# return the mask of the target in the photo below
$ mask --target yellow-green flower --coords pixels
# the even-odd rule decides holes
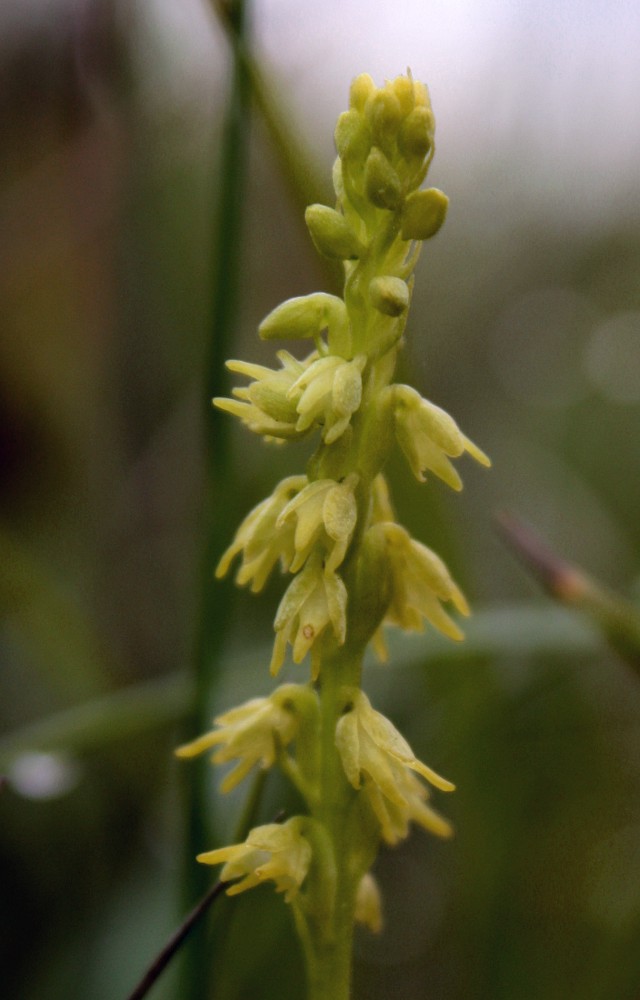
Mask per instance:
[[[251,589],[255,594],[262,589],[273,567],[279,562],[284,573],[289,569],[296,554],[293,526],[289,523],[277,524],[280,515],[294,495],[304,488],[307,483],[306,475],[286,477],[279,483],[272,495],[256,506],[247,516],[238,529],[232,543],[222,556],[216,569],[216,576],[220,578],[226,575],[235,556],[242,553],[242,562],[236,578],[239,585],[251,583]]]
[[[199,854],[196,859],[202,863],[214,865],[225,863],[219,879],[224,882],[242,879],[227,890],[228,895],[236,895],[266,881],[275,881],[276,891],[285,893],[285,901],[290,902],[298,892],[308,873],[312,852],[310,843],[303,835],[304,818],[296,816],[282,824],[273,823],[254,828],[242,843]]]
[[[320,553],[314,552],[309,558],[305,566],[288,587],[277,611],[274,623],[276,635],[270,669],[273,675],[277,674],[284,661],[287,643],[292,645],[294,663],[300,663],[311,649],[311,665],[313,680],[319,675],[320,657],[317,641],[330,624],[338,644],[344,643],[346,635],[346,617],[347,593],[344,583],[336,572],[324,570]]]
[[[411,772],[416,772],[439,789],[449,792],[455,788],[452,784],[416,758],[407,742],[387,718],[373,709],[366,695],[356,687],[342,691],[349,704],[336,726],[336,743],[347,778],[356,790],[362,787],[380,823],[383,839],[392,844],[405,835],[412,819],[438,835],[447,836],[450,832],[449,824],[425,803],[429,793]]]
[[[311,360],[318,355],[314,354],[301,363],[286,350],[276,352],[281,364],[281,370],[276,370],[239,360],[228,361],[227,366],[231,371],[255,379],[248,387],[237,387],[232,390],[233,398],[217,397],[213,400],[216,407],[238,417],[249,429],[268,438],[283,439],[299,436],[301,430],[297,425],[299,421],[296,406],[296,394],[291,395],[291,387],[304,372]]]
[[[373,708],[367,696],[359,688],[346,688],[342,693],[349,702],[336,727],[336,741],[347,777],[352,786],[359,789],[363,773],[375,781],[387,797],[394,800],[394,787],[390,767],[399,764],[420,774],[433,785],[444,791],[452,791],[455,786],[416,758],[409,744],[388,719]]]
[[[456,491],[462,489],[462,481],[448,457],[458,457],[466,451],[481,464],[487,466],[491,464],[487,456],[461,432],[452,417],[443,410],[425,399],[411,387],[404,385],[395,385],[386,391],[393,392],[395,428],[398,441],[416,478],[421,482],[425,481],[424,470],[433,472]]]
[[[423,619],[451,639],[462,640],[463,633],[442,607],[442,602],[450,602],[463,615],[469,615],[469,609],[464,596],[451,577],[445,564],[431,549],[412,538],[404,528],[394,522],[379,522],[369,530],[378,534],[385,540],[391,587],[391,600],[384,619],[385,623],[399,626],[405,630],[424,631]]]
[[[354,412],[359,408],[362,397],[362,372],[367,360],[366,355],[360,354],[351,361],[345,361],[340,357],[332,355],[317,358],[303,371],[290,388],[289,395],[292,400],[298,397],[295,407],[299,417],[295,428],[303,433],[315,423],[322,425],[322,438],[329,445],[339,439],[346,429]]]
[[[315,480],[302,488],[281,511],[276,522],[276,529],[280,530],[285,526],[295,523],[294,545],[296,554],[289,568],[294,574],[301,568],[314,548],[326,552],[324,567],[327,573],[333,572],[343,561],[356,524],[357,512],[354,490],[358,481],[358,476],[352,473],[341,483],[328,479]]]
[[[267,697],[254,698],[214,719],[218,728],[177,749],[175,754],[181,758],[190,758],[216,747],[220,747],[212,756],[212,762],[220,764],[238,760],[238,765],[225,777],[220,790],[227,792],[234,788],[258,762],[264,770],[273,766],[280,748],[285,748],[297,735],[301,718],[302,701],[317,700],[315,693],[306,686],[287,684],[280,687]]]

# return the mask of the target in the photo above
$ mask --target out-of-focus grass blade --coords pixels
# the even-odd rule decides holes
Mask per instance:
[[[240,62],[246,75],[255,104],[266,126],[274,147],[282,173],[299,205],[303,209],[310,203],[321,200],[331,203],[335,200],[332,190],[321,177],[312,159],[287,115],[281,99],[275,96],[273,87],[269,82],[264,70],[258,64],[228,14],[229,3],[215,0],[214,6],[227,32],[236,57]]]
[[[282,98],[275,95],[275,90],[263,68],[259,66],[228,13],[229,3],[222,0],[215,0],[214,6],[226,30],[237,60],[244,72],[255,105],[265,125],[273,146],[281,172],[301,213],[308,205],[318,202],[333,206],[336,196],[317,169],[313,159],[287,113]],[[342,288],[344,273],[342,264],[323,257],[318,259],[326,275],[328,283],[337,290]]]
[[[231,598],[229,588],[216,587],[212,572],[216,559],[228,541],[229,524],[233,510],[233,476],[230,470],[228,424],[210,410],[211,397],[227,394],[227,385],[224,364],[237,327],[240,290],[242,220],[248,158],[248,141],[250,118],[250,88],[245,67],[234,53],[231,93],[227,109],[221,152],[217,219],[213,233],[211,329],[204,372],[203,401],[205,406],[205,480],[199,586],[200,604],[193,658],[194,694],[186,727],[188,737],[203,730],[208,722],[213,691],[218,682]],[[215,842],[207,761],[195,760],[188,772],[187,842],[182,879],[183,904],[189,907],[205,893],[210,875],[193,860],[203,843]],[[208,1000],[211,967],[215,964],[218,941],[210,941],[205,924],[201,922],[195,928],[182,953],[180,1000]],[[227,0],[224,9],[235,36],[245,39],[249,3],[245,0]]]
[[[21,755],[31,752],[62,752],[82,755],[110,743],[178,722],[187,714],[192,697],[192,686],[186,674],[181,673],[123,688],[118,691],[53,714],[6,735],[0,741],[0,769],[5,770]]]

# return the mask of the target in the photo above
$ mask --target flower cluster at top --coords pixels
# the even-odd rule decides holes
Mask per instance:
[[[353,664],[370,641],[383,653],[382,625],[391,624],[420,632],[426,622],[455,640],[463,637],[449,609],[468,614],[466,601],[440,558],[396,523],[383,470],[396,443],[419,482],[431,473],[457,491],[462,483],[451,461],[466,452],[483,465],[490,462],[448,414],[408,386],[391,382],[413,291],[413,273],[422,242],[436,235],[446,216],[448,200],[440,190],[421,188],[434,152],[434,120],[426,88],[407,75],[377,88],[367,74],[352,83],[349,109],[339,117],[335,134],[338,155],[333,174],[337,206],[311,205],[304,216],[313,242],[320,254],[344,262],[344,296],[320,292],[287,300],[266,316],[258,331],[263,339],[309,342],[301,357],[279,349],[277,369],[235,360],[227,366],[249,382],[215,404],[269,440],[296,439],[317,433],[320,438],[304,474],[289,476],[246,516],[216,570],[223,577],[238,557],[237,582],[260,592],[275,566],[292,577],[276,612],[271,674],[279,673],[289,648],[296,664],[310,654],[312,680],[322,683],[325,669],[340,670],[340,655]],[[321,754],[319,743],[321,700],[311,685],[284,685],[268,698],[255,699],[216,720],[219,728],[179,751],[185,757],[216,746],[215,762],[237,761],[225,787],[233,786],[255,765],[279,764],[306,798],[310,815],[253,830],[245,843],[200,856],[207,863],[225,862],[222,879],[243,878],[232,890],[236,892],[269,878],[291,899],[303,884],[316,855],[322,855]],[[447,835],[450,826],[427,805],[428,792],[418,775],[444,791],[454,787],[421,763],[391,723],[373,709],[359,687],[359,675],[345,669],[333,739],[349,792],[379,839],[395,844],[415,821],[438,835]],[[366,872],[360,878],[355,912],[373,927],[379,924],[373,886]]]
[[[295,575],[276,613],[272,674],[279,672],[289,643],[297,664],[311,651],[313,677],[318,675],[322,655],[319,640],[327,628],[340,645],[347,639],[348,595],[340,569],[348,557],[356,531],[365,546],[375,536],[378,548],[386,550],[386,565],[377,567],[389,590],[385,621],[420,630],[423,618],[454,639],[461,634],[442,606],[448,603],[466,614],[465,602],[439,558],[397,526],[389,502],[372,503],[372,493],[388,493],[381,473],[396,438],[415,476],[422,482],[429,471],[457,490],[462,484],[450,460],[467,452],[484,465],[489,460],[459,429],[452,418],[409,386],[390,383],[405,326],[420,243],[436,234],[444,220],[449,200],[439,189],[420,189],[434,151],[434,120],[425,86],[403,76],[379,89],[366,74],[352,84],[350,108],[339,117],[335,134],[338,155],[333,175],[338,207],[312,205],[306,211],[306,222],[318,252],[345,262],[344,298],[321,292],[286,300],[266,317],[258,329],[262,338],[311,341],[315,348],[299,361],[285,349],[277,352],[281,367],[275,370],[241,361],[228,362],[229,369],[252,380],[249,385],[234,390],[233,399],[215,399],[216,406],[239,417],[250,430],[273,439],[292,439],[318,430],[322,439],[305,475],[289,477],[247,516],[217,568],[222,577],[236,556],[242,557],[237,580],[259,592],[275,564]]]

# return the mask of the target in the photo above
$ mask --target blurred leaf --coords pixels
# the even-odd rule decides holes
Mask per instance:
[[[0,611],[8,624],[18,635],[21,643],[29,650],[34,663],[48,682],[77,699],[79,695],[92,695],[105,690],[108,686],[107,658],[105,649],[79,606],[60,584],[51,571],[34,556],[21,541],[12,536],[6,526],[0,525],[0,560],[3,570],[0,580]]]
[[[463,626],[466,638],[460,643],[454,643],[433,631],[417,638],[400,632],[389,633],[388,641],[391,664],[408,667],[432,658],[443,660],[456,660],[560,653],[577,654],[596,651],[599,644],[597,632],[576,613],[570,610],[542,605],[523,604],[506,605],[475,613]]]
[[[395,632],[388,634],[389,670],[413,670],[434,659],[441,663],[487,658],[555,654],[580,655],[598,650],[598,634],[571,612],[557,608],[516,605],[478,613],[468,622],[465,642],[453,643],[433,631],[417,637]],[[62,750],[84,752],[110,742],[184,720],[191,708],[193,688],[186,674],[180,673],[129,687],[58,713],[24,727],[0,740],[0,767],[4,767],[24,752]],[[265,665],[270,659],[271,645],[259,644],[226,661],[218,700],[224,700],[229,693],[225,680],[233,690],[235,699],[255,695],[256,687],[265,688]]]

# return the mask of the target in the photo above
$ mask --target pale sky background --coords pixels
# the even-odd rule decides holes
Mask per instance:
[[[326,0],[318,7],[290,0],[258,0],[254,5],[255,40],[259,51],[283,87],[297,117],[315,148],[322,149],[338,112],[343,108],[350,79],[360,71],[370,72],[378,82],[411,68],[414,76],[428,83],[438,124],[438,161],[445,172],[477,170],[490,176],[498,161],[513,174],[504,178],[529,198],[544,194],[561,208],[591,198],[590,211],[596,214],[612,204],[638,214],[640,186],[637,181],[640,158],[640,4],[635,0],[431,0],[404,0],[400,3]]]
[[[350,80],[360,72],[370,72],[378,83],[411,69],[415,77],[428,83],[436,115],[438,154],[431,174],[433,183],[446,176],[449,191],[477,184],[479,213],[484,183],[498,188],[501,198],[582,224],[604,221],[613,213],[620,218],[640,217],[640,107],[640,3],[636,0],[399,0],[324,0],[320,5],[293,0],[254,0],[251,6],[253,47],[313,152],[329,164],[334,154],[331,138],[337,114],[345,108]],[[141,42],[150,102],[194,97],[210,102],[210,93],[224,93],[229,48],[203,0],[155,0],[138,4],[136,17],[147,21]],[[495,192],[486,192],[487,217],[495,215]],[[50,6],[52,0],[28,0],[27,6]],[[158,52],[165,52],[172,68],[170,76]],[[9,7],[25,12],[20,0],[9,0]]]

